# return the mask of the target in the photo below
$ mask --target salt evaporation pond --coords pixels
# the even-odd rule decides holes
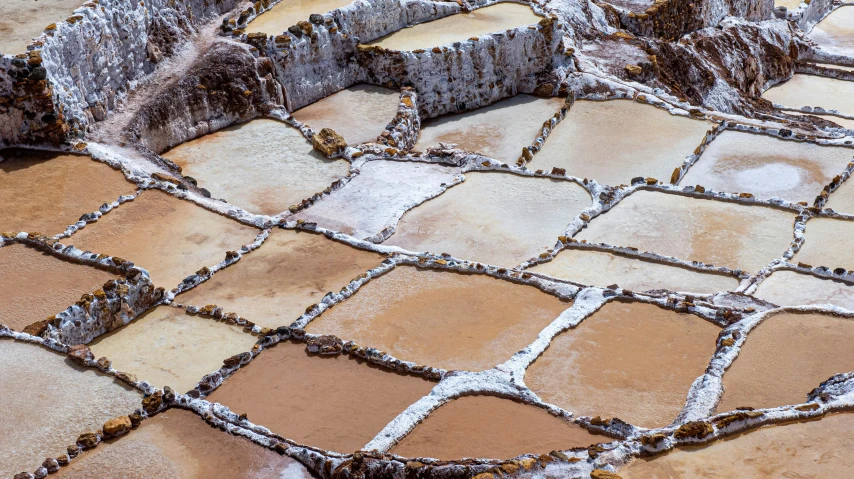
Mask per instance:
[[[61,22],[72,15],[72,12],[83,4],[86,0],[39,0],[37,3],[31,0],[4,0],[0,4],[0,54],[9,55],[14,55],[26,52],[33,39],[41,35],[49,24]]]
[[[508,164],[515,163],[520,156],[523,148],[532,144],[536,138],[542,134],[542,126],[564,107],[566,101],[562,98],[538,98],[531,95],[520,94],[509,99],[503,100],[488,106],[465,112],[446,115],[423,121],[418,142],[416,148],[422,150],[440,145],[439,143],[456,144],[458,148],[469,150]]]
[[[469,457],[507,459],[526,453],[545,454],[554,450],[563,450],[573,447],[586,447],[592,444],[611,441],[608,437],[591,433],[581,427],[554,416],[542,409],[511,400],[490,396],[466,396],[451,401],[441,406],[391,449],[392,453],[406,457],[428,457],[443,460],[451,460]]]
[[[262,247],[243,257],[238,263],[218,272],[210,279],[176,298],[177,302],[201,307],[210,304],[216,304],[228,312],[233,312],[263,327],[275,328],[289,325],[303,314],[307,307],[319,302],[329,292],[338,292],[352,280],[371,269],[379,266],[384,258],[376,253],[359,250],[316,234],[286,230],[274,229]]]
[[[281,35],[290,27],[301,21],[308,21],[311,14],[323,14],[350,4],[354,0],[283,0],[251,21],[246,30],[252,32],[261,32],[270,35]]]
[[[809,34],[809,38],[816,42],[822,50],[830,53],[849,56],[854,55],[854,7],[844,6],[835,10],[828,15],[811,30]]]
[[[445,185],[451,185],[460,173],[460,168],[427,163],[392,161],[371,161],[361,167],[361,172],[333,195],[327,196],[297,215],[296,219],[316,223],[320,226],[363,239],[373,237],[386,228],[395,226],[402,213],[427,197],[439,194]]]
[[[46,457],[57,457],[65,453],[67,445],[74,444],[80,434],[101,428],[104,422],[117,416],[130,414],[141,405],[142,394],[92,369],[85,369],[72,364],[66,356],[36,345],[0,338],[0,418],[0,448],[3,452],[3,458],[0,462],[0,476],[9,478],[23,471],[31,471],[40,466]]]
[[[357,295],[326,312],[309,324],[307,331],[316,334],[333,334],[341,338],[386,351],[399,359],[445,369],[485,370],[504,362],[537,338],[538,333],[572,305],[530,286],[520,285],[482,275],[469,275],[401,266],[362,287]]]
[[[426,49],[455,42],[465,41],[469,38],[516,28],[538,23],[543,18],[534,14],[532,9],[527,5],[509,2],[504,2],[481,8],[476,9],[468,13],[454,14],[434,21],[418,24],[398,31],[369,43],[387,49],[405,51],[420,49]]]
[[[118,200],[119,196],[131,194],[136,191],[135,185],[126,180],[122,173],[86,156],[22,150],[0,150],[0,196],[0,208],[3,212],[0,222],[0,231],[27,232],[38,232],[51,236],[65,231],[66,227],[77,222],[82,215],[96,211],[105,203]]]
[[[841,413],[825,417],[821,420],[764,427],[704,446],[694,447],[681,447],[663,455],[638,459],[618,472],[623,479],[671,479],[693,477],[716,479],[742,478],[747,479],[774,478],[806,478],[839,477],[840,472],[854,470],[854,455],[849,453],[854,447],[854,414]]]
[[[112,477],[121,477],[126,479],[205,478],[220,477],[254,479],[308,479],[312,477],[304,467],[293,459],[252,443],[248,439],[230,435],[210,426],[192,412],[179,409],[172,409],[144,420],[138,428],[125,437],[100,443],[97,448],[84,453],[52,477],[67,479],[88,479],[101,476],[107,470]]]
[[[111,279],[116,279],[116,275],[101,269],[68,261],[25,245],[14,244],[0,248],[0,324],[5,324],[15,330],[21,330],[32,323],[43,320],[62,311],[79,300],[82,295],[94,292]]]
[[[231,219],[204,209],[188,201],[181,200],[159,190],[147,190],[132,202],[123,205],[76,233],[64,242],[85,250],[121,257],[148,271],[154,284],[169,290],[178,286],[184,279],[203,267],[211,267],[225,259],[225,252],[239,250],[242,245],[252,243],[260,231]]]
[[[828,200],[825,204],[825,208],[830,208],[841,213],[854,214],[854,182],[846,181],[835,191],[830,195]]]
[[[375,141],[385,128],[396,116],[400,102],[400,92],[386,88],[370,85],[359,84],[340,91],[293,112],[293,118],[311,127],[315,132],[319,132],[324,128],[330,128],[342,136],[348,144],[352,146]]]
[[[626,198],[608,212],[593,219],[588,227],[575,237],[589,242],[632,247],[662,255],[753,272],[757,272],[787,250],[793,238],[794,213],[767,207],[741,205],[734,203],[655,192],[639,191]]]
[[[543,399],[577,415],[615,417],[640,427],[663,427],[674,421],[681,410],[692,382],[703,373],[715,349],[715,340],[721,329],[701,317],[671,311],[647,304],[614,302],[607,304],[576,327],[557,336],[546,351],[528,369],[525,379],[526,384]]]
[[[786,306],[830,304],[854,310],[854,285],[833,279],[825,279],[807,274],[798,273],[793,271],[776,271],[769,277],[761,282],[753,295],[758,298],[782,306]]]
[[[534,266],[530,271],[545,274],[583,284],[606,287],[615,283],[622,288],[634,291],[643,291],[661,289],[705,294],[735,289],[740,281],[732,276],[705,273],[671,265],[599,251],[575,249],[562,250],[552,261]]]
[[[584,188],[573,182],[540,178],[524,177],[512,174],[488,172],[466,173],[466,181],[437,197],[404,214],[395,234],[384,243],[413,251],[445,252],[460,258],[505,266],[517,265],[538,254],[547,247],[553,246],[557,236],[561,235],[572,219],[591,203],[591,197]]]
[[[289,207],[324,190],[333,182],[349,173],[349,163],[341,159],[329,159],[313,149],[311,142],[306,139],[298,129],[279,121],[267,119],[258,119],[231,127],[201,137],[181,145],[162,155],[180,166],[183,174],[194,178],[216,198],[221,198],[236,206],[258,214],[276,215],[287,211]]]
[[[847,269],[854,269],[854,228],[854,221],[825,218],[814,218],[807,222],[804,243],[794,257],[794,262],[805,263],[812,266],[824,266],[832,270],[841,267]]]
[[[606,101],[577,101],[563,121],[555,127],[540,152],[535,155],[528,168],[550,170],[554,167],[564,168],[569,175],[596,180],[600,184],[612,185],[629,184],[633,177],[653,177],[668,183],[674,169],[681,166],[686,158],[700,145],[707,131],[713,127],[713,123],[670,114],[668,111],[646,104],[628,100]]]
[[[799,109],[803,107],[820,107],[826,110],[835,110],[845,115],[854,116],[854,81],[850,81],[805,74],[795,74],[790,80],[766,90],[762,95],[762,97],[776,104],[791,108]]]
[[[347,356],[319,356],[306,353],[304,344],[284,342],[265,350],[248,365],[243,367],[210,395],[207,399],[223,404],[238,414],[247,414],[249,420],[268,427],[274,432],[297,442],[349,454],[363,447],[393,419],[413,403],[430,392],[435,383],[416,377],[403,375]]]
[[[727,412],[740,407],[769,408],[806,402],[808,393],[834,375],[854,370],[854,346],[849,339],[854,333],[854,320],[830,315],[783,313],[768,317],[749,333],[736,359],[723,376],[724,394],[717,407],[717,412]]]
[[[160,306],[147,312],[121,328],[96,338],[89,346],[96,357],[106,357],[111,360],[114,369],[136,375],[139,380],[147,380],[153,387],[162,388],[167,385],[181,394],[192,389],[202,377],[219,369],[224,358],[249,351],[256,342],[256,338],[244,332],[242,327],[218,322],[212,319],[186,314],[182,309]]]
[[[706,189],[735,193],[746,192],[763,199],[777,197],[793,202],[806,201],[811,202],[834,177],[844,170],[854,154],[854,149],[824,146],[811,143],[781,140],[771,136],[732,131],[725,131],[710,143],[700,158],[689,170],[679,184],[686,185],[702,184]]]

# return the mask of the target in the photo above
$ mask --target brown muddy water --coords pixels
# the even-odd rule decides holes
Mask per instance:
[[[4,159],[0,164],[0,208],[4,212],[0,217],[0,231],[25,232],[38,232],[51,236],[65,231],[66,227],[77,222],[81,216],[98,210],[102,204],[115,202],[122,195],[132,194],[136,189],[134,184],[126,180],[122,173],[86,156],[8,149],[0,151],[0,156]]]
[[[3,0],[0,4],[0,54],[11,55],[25,53],[32,40],[42,34],[47,26],[53,23],[59,23],[71,16],[73,11],[85,3],[85,0],[39,0],[37,3],[31,0]]]
[[[611,441],[607,437],[591,433],[581,427],[554,416],[542,409],[511,400],[490,396],[466,396],[451,401],[436,410],[389,452],[406,457],[427,457],[445,460],[461,459],[467,457],[509,459],[525,453],[545,454],[553,450],[563,450],[573,447],[584,447],[597,443]]]
[[[15,330],[20,330],[37,321],[41,321],[64,310],[79,300],[81,296],[99,289],[109,280],[116,279],[116,275],[101,269],[61,259],[55,256],[21,244],[15,244],[0,248],[0,324],[5,324]]]
[[[323,14],[350,4],[354,0],[282,0],[271,9],[255,18],[247,27],[247,31],[267,33],[269,35],[281,35],[290,27],[301,21],[308,21],[311,14]]]
[[[358,276],[380,265],[383,259],[379,254],[359,250],[316,234],[287,230],[273,229],[263,247],[246,255],[237,263],[217,273],[210,279],[176,298],[177,302],[201,307],[210,304],[216,304],[228,312],[233,312],[263,327],[275,328],[289,325],[303,314],[306,308],[317,303],[329,292],[338,292]]]
[[[854,348],[849,339],[854,332],[854,320],[826,315],[784,313],[770,316],[749,333],[737,358],[723,376],[724,394],[717,408],[717,412],[727,412],[740,407],[769,408],[806,402],[808,393],[833,375],[854,370]]]
[[[546,352],[529,367],[525,379],[526,384],[544,400],[578,415],[616,417],[638,426],[651,428],[669,425],[682,409],[692,382],[703,374],[715,349],[719,327],[697,316],[679,313],[648,304],[613,302],[605,305],[575,328],[564,332],[555,338]]]
[[[390,272],[370,282],[349,300],[325,312],[307,326],[307,331],[316,334],[334,334],[340,338],[386,351],[399,359],[445,369],[485,370],[504,362],[537,338],[538,333],[572,305],[529,286],[516,284],[482,275],[470,275],[400,266]]]
[[[393,419],[410,405],[430,392],[435,383],[417,377],[401,375],[344,355],[334,357],[310,355],[305,352],[305,345],[286,342],[265,350],[247,366],[243,367],[207,398],[225,405],[238,414],[247,414],[249,420],[264,425],[276,433],[300,443],[344,453],[348,453],[361,449]]]

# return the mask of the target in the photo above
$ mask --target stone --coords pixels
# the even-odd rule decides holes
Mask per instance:
[[[124,434],[130,431],[132,427],[131,419],[127,416],[121,416],[116,418],[111,419],[104,424],[102,429],[105,437],[116,437]]]
[[[347,146],[347,144],[343,137],[330,128],[324,128],[319,132],[312,136],[312,142],[314,149],[320,152],[330,158],[341,153]]]
[[[101,439],[97,433],[93,432],[87,432],[79,436],[77,440],[77,444],[84,449],[90,449],[96,447],[100,443]]]
[[[81,365],[87,365],[88,362],[96,359],[90,349],[86,345],[80,344],[69,347],[68,354],[69,358],[73,361]]]

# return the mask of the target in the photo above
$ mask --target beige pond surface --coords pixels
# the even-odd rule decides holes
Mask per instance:
[[[98,210],[102,204],[116,201],[121,195],[133,193],[136,189],[135,185],[126,180],[122,173],[86,156],[59,154],[47,152],[26,152],[22,150],[0,150],[0,157],[5,158],[0,164],[0,209],[3,213],[0,217],[0,231],[25,232],[39,232],[51,236],[65,231],[66,227],[77,222],[81,216]]]
[[[444,460],[452,460],[467,457],[508,459],[525,453],[546,454],[554,450],[564,450],[574,447],[583,447],[602,442],[611,442],[610,438],[591,433],[579,426],[567,422],[539,408],[507,399],[489,396],[468,396],[453,400],[437,409],[422,423],[418,425],[399,443],[389,452],[406,457],[429,457]]]
[[[782,140],[772,136],[732,131],[725,131],[709,144],[697,163],[692,166],[679,184],[686,185],[702,185],[708,189],[734,193],[748,192],[759,198],[766,199],[776,196],[793,202],[806,201],[810,203],[832,179],[843,171],[854,154],[854,149],[824,146],[808,143]]]
[[[554,129],[541,150],[535,156],[528,168],[550,170],[554,167],[565,168],[567,173],[576,177],[594,179],[601,184],[614,185],[629,184],[633,177],[653,177],[668,183],[674,169],[681,166],[687,156],[691,155],[703,140],[706,131],[713,127],[714,123],[672,115],[668,111],[649,105],[627,100],[576,102],[565,119]]]
[[[279,121],[267,119],[258,119],[209,134],[181,145],[162,155],[181,166],[185,175],[197,179],[200,186],[208,189],[214,198],[223,198],[231,204],[259,214],[276,215],[285,211],[291,206],[325,189],[334,181],[349,174],[349,163],[341,159],[329,159],[315,151],[299,130]]]
[[[13,55],[26,52],[33,39],[41,35],[47,26],[53,23],[58,23],[71,16],[72,12],[83,4],[86,0],[3,0],[0,4],[0,54]]]
[[[854,456],[850,453],[854,448],[854,414],[837,414],[815,421],[765,427],[705,446],[679,448],[666,454],[646,459],[639,459],[618,472],[625,479],[673,479],[692,478],[727,479],[737,478],[750,479],[780,478],[795,479],[810,479],[844,477],[854,468]]]
[[[810,391],[835,374],[854,371],[854,346],[849,339],[854,333],[854,320],[818,314],[804,314],[784,313],[769,317],[750,332],[737,358],[723,376],[724,395],[717,407],[717,412],[726,412],[741,407],[768,408],[805,402]]]
[[[65,356],[35,345],[0,338],[0,434],[0,448],[3,452],[3,458],[0,462],[0,477],[9,478],[22,471],[32,471],[41,465],[46,457],[57,457],[66,452],[66,446],[73,444],[81,433],[99,429],[104,422],[116,416],[129,414],[141,406],[142,394],[125,386],[108,376],[75,366]]]
[[[827,120],[847,129],[854,129],[854,120],[840,117],[833,115],[827,115],[811,114],[792,111],[786,111],[785,113],[793,115],[809,115],[818,117]]]
[[[465,41],[470,38],[533,24],[537,24],[543,18],[534,14],[529,6],[516,3],[506,2],[475,10],[469,13],[454,14],[437,20],[408,27],[369,43],[371,45],[378,45],[386,49],[406,51],[418,49],[427,49],[436,46]]]
[[[268,427],[274,432],[299,443],[344,453],[352,452],[360,449],[374,438],[388,423],[416,401],[430,392],[435,383],[419,378],[401,375],[352,358],[346,354],[334,357],[311,355],[305,352],[305,345],[285,342],[265,350],[249,364],[229,378],[209,396],[208,400],[226,405],[235,413],[246,413],[250,421]]]
[[[615,284],[633,291],[643,291],[661,289],[705,294],[735,289],[739,284],[739,280],[734,277],[714,274],[707,274],[687,269],[610,253],[597,251],[568,249],[559,253],[554,260],[534,267],[529,270],[584,284],[603,287]]]
[[[91,293],[116,276],[104,270],[63,260],[27,246],[17,244],[0,248],[0,324],[5,324],[15,330],[21,330],[34,322],[43,320],[49,316],[57,314],[78,301],[83,294]]]
[[[809,37],[819,45],[822,50],[835,54],[846,55],[854,55],[854,7],[849,6],[845,6],[835,10],[826,17],[811,30]]]
[[[465,182],[452,188],[404,215],[395,234],[384,243],[419,252],[448,253],[458,258],[505,266],[514,266],[538,254],[555,243],[572,219],[591,204],[591,197],[584,188],[572,182],[519,176],[505,173],[482,172],[466,174]]]
[[[205,266],[210,267],[223,260],[227,251],[240,249],[242,245],[252,243],[260,231],[218,214],[209,211],[188,201],[181,200],[159,190],[147,190],[131,203],[127,203],[105,215],[97,222],[89,225],[65,241],[80,249],[117,256],[132,261],[149,272],[155,285],[164,287],[168,290],[178,286],[185,278]]]
[[[328,12],[345,6],[353,2],[353,0],[283,0],[271,9],[255,18],[247,27],[248,32],[262,32],[271,35],[280,35],[290,27],[301,21],[308,21],[311,14],[324,14]]]
[[[485,370],[504,362],[536,339],[537,334],[572,305],[530,286],[520,285],[482,275],[470,275],[400,266],[362,287],[356,295],[326,312],[307,326],[307,331],[317,334],[334,334],[340,338],[386,351],[400,359],[443,369]]]
[[[134,374],[141,380],[145,380],[158,389],[168,385],[181,394],[193,388],[202,377],[219,369],[222,365],[223,360],[237,354],[250,351],[257,338],[242,331],[242,327],[229,325],[207,318],[186,314],[184,310],[167,306],[159,306],[119,329],[98,338],[89,345],[95,357],[106,357],[112,361],[112,366],[117,370]]]
[[[626,198],[608,212],[592,220],[588,228],[581,231],[576,237],[590,242],[633,247],[667,256],[748,271],[755,273],[785,252],[793,239],[794,213],[768,207],[752,206],[655,192],[639,191]]]
[[[826,266],[832,270],[839,267],[854,269],[854,221],[825,218],[813,218],[806,225],[805,240],[798,253],[795,254],[793,261],[805,263],[814,266]]]
[[[834,209],[836,211],[849,214],[854,214],[854,182],[846,181],[835,191],[831,193],[825,207]]]
[[[430,195],[440,193],[442,184],[450,185],[460,172],[459,168],[424,163],[388,161],[370,161],[361,168],[361,173],[350,181],[341,189],[323,199],[299,214],[294,218],[317,223],[321,226],[362,239],[368,238],[380,233],[383,229],[396,223],[398,214]]]
[[[176,301],[186,304],[200,306],[216,303],[227,312],[233,312],[252,321],[261,326],[274,328],[289,325],[305,312],[306,307],[317,303],[329,292],[338,292],[353,279],[371,269],[378,267],[384,258],[380,255],[356,249],[315,234],[286,230],[274,229],[262,247],[245,256],[236,264],[219,272],[209,280],[177,297]]]
[[[324,128],[330,128],[344,137],[347,143],[352,146],[375,141],[385,128],[396,116],[400,102],[400,91],[371,85],[360,84],[352,86],[293,112],[292,116],[297,120],[311,127],[314,131],[319,132]]]
[[[554,116],[565,104],[565,98],[539,98],[531,95],[521,94],[514,97],[480,108],[466,112],[447,115],[423,121],[417,148],[423,150],[441,143],[457,144],[459,148],[466,149],[503,162],[513,164],[520,156],[523,148],[531,145],[542,132],[542,124]]]
[[[791,306],[817,304],[831,304],[854,310],[854,285],[830,279],[824,279],[807,274],[803,274],[792,271],[777,271],[761,283],[753,295],[758,298],[783,306]]]
[[[310,479],[311,475],[302,465],[290,458],[251,442],[245,438],[234,436],[210,426],[192,412],[179,409],[170,409],[146,420],[134,431],[119,438],[101,443],[97,448],[84,453],[51,477],[60,477],[66,479],[89,479],[102,476],[108,470],[110,477],[129,479],[213,478],[278,479]]]
[[[801,0],[774,0],[774,6],[777,7],[783,6],[790,10],[795,10],[800,6]]]
[[[525,380],[526,384],[543,399],[578,415],[616,417],[640,427],[661,427],[670,424],[682,409],[692,382],[704,372],[715,349],[719,327],[697,316],[673,312],[650,304],[613,302],[607,304],[578,326],[557,336],[545,353],[529,367]]]
[[[816,107],[821,107],[827,110],[836,110],[843,114],[854,115],[854,81],[849,81],[804,74],[795,74],[792,79],[766,90],[762,95],[762,97],[776,104],[798,109],[805,106]]]

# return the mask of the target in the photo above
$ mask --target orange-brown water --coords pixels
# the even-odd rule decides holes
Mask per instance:
[[[766,427],[706,446],[680,448],[666,454],[646,459],[638,459],[618,473],[625,479],[678,479],[692,477],[715,479],[806,478],[841,477],[854,468],[854,457],[849,453],[854,447],[854,414],[836,414],[814,421]]]
[[[245,256],[236,264],[219,272],[206,282],[176,298],[181,303],[199,306],[216,303],[227,312],[233,312],[262,326],[274,328],[288,325],[302,315],[307,307],[318,302],[329,292],[337,292],[357,276],[380,265],[383,259],[381,255],[356,249],[341,243],[330,240],[321,235],[287,230],[274,229],[262,247]]]
[[[609,438],[591,433],[584,429],[552,415],[544,410],[508,399],[489,396],[467,396],[452,401],[440,407],[391,449],[392,453],[406,457],[427,457],[450,460],[468,457],[509,459],[525,453],[546,454],[553,450],[564,450],[573,447],[583,447],[602,442],[610,442]]]
[[[102,443],[96,448],[83,454],[53,477],[68,479],[86,479],[103,476],[108,471],[109,476],[130,479],[205,478],[220,477],[254,479],[310,479],[311,475],[303,466],[294,460],[251,442],[245,438],[233,436],[210,426],[192,412],[179,409],[170,409],[146,420],[135,430],[125,436]]]
[[[259,230],[202,208],[188,201],[181,200],[158,190],[147,190],[131,203],[126,203],[64,241],[81,249],[124,258],[149,271],[155,285],[164,287],[168,290],[178,286],[184,279],[203,267],[210,267],[223,260],[227,251],[240,249],[242,245],[253,242]]]
[[[0,156],[6,159],[0,163],[0,208],[3,212],[0,222],[0,231],[21,232],[40,232],[50,236],[64,232],[67,226],[76,223],[83,214],[97,211],[102,204],[116,201],[120,195],[133,193],[137,188],[124,178],[123,174],[87,156],[60,154],[45,152],[28,152],[24,150],[0,150]],[[48,3],[57,3],[50,0],[44,0]]]
[[[344,453],[352,452],[362,448],[396,416],[432,389],[434,383],[415,377],[405,376],[368,364],[345,355],[335,357],[307,355],[304,345],[285,342],[267,350],[224,382],[208,399],[226,405],[234,412],[247,414],[250,421],[268,427],[274,432],[297,442]]]
[[[16,244],[0,248],[0,324],[5,324],[16,330],[20,330],[35,322],[56,314],[78,301],[83,294],[91,293],[116,276],[104,270],[63,260],[25,245]]]
[[[525,380],[526,384],[543,399],[578,415],[616,417],[640,427],[660,427],[670,424],[681,410],[692,382],[704,372],[715,349],[718,327],[697,316],[678,313],[647,304],[614,302],[606,305],[575,328],[559,335],[542,356],[529,367]]]
[[[717,412],[725,412],[740,407],[767,408],[805,402],[810,391],[833,375],[854,370],[854,347],[848,339],[854,332],[854,320],[825,315],[784,313],[769,317],[750,332],[737,358],[723,376],[724,394],[717,408]]]
[[[485,370],[502,363],[536,339],[537,334],[571,305],[529,286],[519,285],[481,275],[469,275],[401,266],[366,285],[352,298],[324,313],[307,327],[307,331],[317,334],[334,334],[344,339],[386,351],[400,359],[445,369]]]

